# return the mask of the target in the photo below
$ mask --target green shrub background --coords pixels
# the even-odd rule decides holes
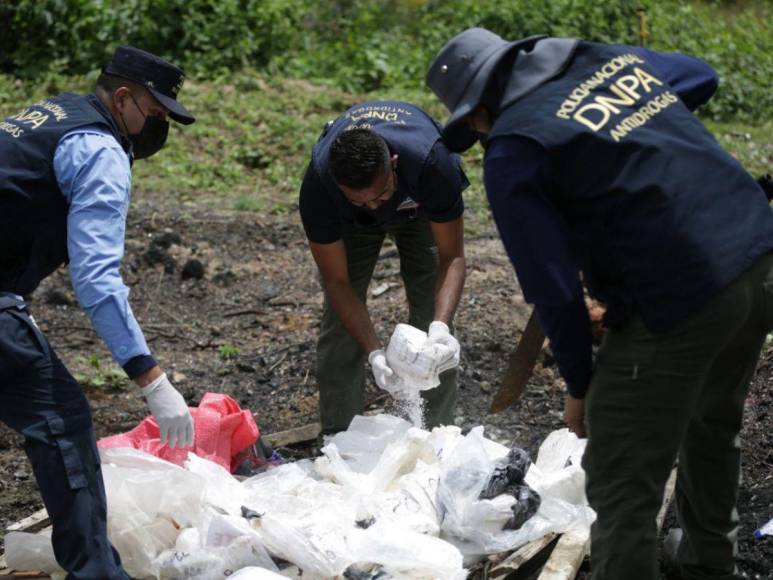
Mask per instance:
[[[747,1],[601,0],[546,0],[542,2],[519,0],[16,0],[0,1],[0,73],[26,79],[57,72],[69,75],[92,74],[119,43],[130,43],[182,63],[189,75],[200,80],[215,79],[246,67],[270,75],[306,79],[356,93],[399,87],[421,88],[428,63],[446,39],[468,26],[485,26],[509,39],[538,34],[579,37],[590,40],[639,44],[638,6],[645,6],[650,34],[646,45],[659,50],[676,50],[702,57],[719,71],[723,88],[702,114],[717,120],[737,119],[750,121],[773,116],[773,24],[773,3],[767,0]]]

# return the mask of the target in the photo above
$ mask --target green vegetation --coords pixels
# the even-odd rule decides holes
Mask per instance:
[[[223,345],[219,347],[219,351],[220,357],[224,360],[230,360],[235,358],[239,356],[241,352],[240,348],[232,345]]]
[[[125,373],[116,365],[111,362],[103,364],[98,355],[93,354],[80,361],[88,368],[88,372],[76,374],[75,378],[83,387],[115,392],[120,391],[124,391],[128,385],[128,380]]]
[[[701,56],[717,69],[724,81],[723,88],[706,110],[714,120],[741,119],[754,122],[758,115],[773,116],[773,95],[768,89],[773,73],[773,6],[766,0],[684,1],[676,0],[554,0],[546,2],[483,0],[217,0],[19,0],[0,3],[0,26],[7,32],[0,40],[0,72],[24,78],[38,77],[52,70],[69,74],[92,74],[119,43],[135,44],[184,64],[189,75],[201,80],[217,80],[250,66],[270,77],[302,78],[352,92],[364,92],[402,86],[421,89],[427,65],[447,38],[469,26],[483,25],[510,39],[537,34],[580,37],[590,40],[635,44],[639,42],[639,6],[646,8],[649,46],[662,50],[677,50]]]
[[[22,0],[0,3],[0,23],[11,32],[0,41],[0,118],[38,98],[66,90],[88,92],[98,73],[94,65],[104,61],[118,43],[136,44],[182,62],[190,75],[180,97],[196,115],[199,122],[186,128],[173,124],[168,144],[162,153],[134,166],[134,202],[191,211],[195,208],[283,214],[294,211],[298,189],[311,148],[325,123],[356,102],[368,99],[400,99],[418,104],[442,121],[447,113],[422,82],[428,63],[446,39],[467,26],[484,25],[510,38],[536,33],[579,36],[593,40],[638,43],[639,25],[636,0],[553,0],[549,2],[478,0],[221,0]],[[768,1],[737,2],[652,0],[643,2],[647,8],[648,46],[656,49],[677,50],[700,56],[717,68],[722,80],[718,93],[700,114],[715,135],[754,174],[769,172],[773,149],[773,93],[769,89],[773,71],[773,9]],[[468,229],[472,234],[489,226],[489,216],[481,183],[482,150],[477,146],[465,155],[466,168],[472,184],[466,195]]]

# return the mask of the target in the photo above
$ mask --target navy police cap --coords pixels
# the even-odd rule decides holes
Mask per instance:
[[[169,110],[169,115],[173,120],[186,125],[194,122],[195,118],[176,99],[185,78],[183,70],[163,59],[145,51],[129,46],[120,46],[115,51],[110,61],[103,69],[103,73],[118,76],[134,82],[144,87],[165,107]]]

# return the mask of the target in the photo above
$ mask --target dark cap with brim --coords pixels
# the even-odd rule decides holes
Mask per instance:
[[[177,101],[177,96],[183,84],[185,77],[183,70],[163,59],[145,51],[129,46],[122,46],[117,48],[110,61],[103,69],[103,73],[121,77],[141,85],[157,99],[159,103],[169,110],[169,117],[178,122],[187,125],[193,123],[195,119],[182,104]]]
[[[470,28],[450,39],[440,51],[431,65],[426,78],[427,84],[446,106],[451,113],[443,130],[443,139],[448,148],[453,151],[460,152],[470,148],[478,138],[464,120],[481,103],[486,89],[494,71],[503,58],[516,48],[539,37],[510,42],[506,41],[494,33],[482,28]]]

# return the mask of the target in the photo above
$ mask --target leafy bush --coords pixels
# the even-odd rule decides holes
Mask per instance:
[[[304,78],[353,92],[371,91],[401,86],[421,89],[427,66],[446,39],[469,26],[484,26],[509,39],[538,34],[576,37],[604,42],[639,43],[639,4],[646,5],[650,34],[648,45],[655,49],[680,51],[702,57],[717,69],[722,79],[721,90],[704,113],[716,119],[741,118],[747,120],[773,113],[773,95],[767,89],[773,76],[773,14],[769,3],[762,0],[743,2],[656,0],[552,0],[548,2],[485,0],[20,0],[0,3],[0,26],[7,32],[0,40],[0,71],[20,77],[44,76],[50,70],[72,74],[93,73],[119,43],[134,44],[183,64],[189,75],[210,80],[225,77],[230,71],[247,67],[274,74]]]
[[[40,74],[52,67],[71,74],[85,73],[97,68],[108,59],[114,48],[120,44],[131,44],[184,64],[189,72],[204,76],[247,65],[264,66],[276,55],[284,52],[293,40],[305,0],[20,0],[14,3],[0,3],[0,25],[4,31],[14,31],[0,38],[0,71],[25,76]]]

